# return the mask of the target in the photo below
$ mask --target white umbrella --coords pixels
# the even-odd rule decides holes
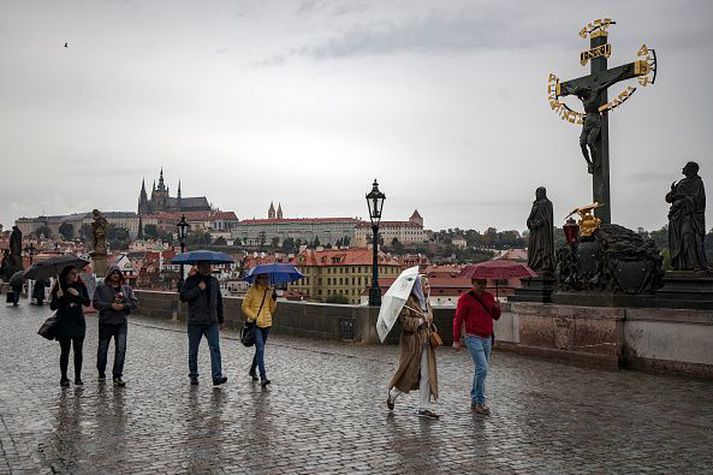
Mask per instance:
[[[387,291],[382,298],[382,303],[380,309],[376,326],[377,332],[382,343],[394,325],[397,318],[409,297],[411,291],[419,273],[419,266],[414,266],[403,271],[396,279]]]

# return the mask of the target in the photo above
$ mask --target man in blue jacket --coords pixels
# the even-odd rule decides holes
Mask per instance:
[[[210,350],[211,360],[211,369],[213,385],[217,386],[227,382],[227,378],[222,373],[221,356],[219,342],[219,330],[223,328],[223,303],[218,280],[211,275],[211,262],[199,262],[197,266],[199,272],[186,278],[180,293],[180,300],[188,304],[187,330],[189,342],[189,376],[192,385],[198,385],[198,368],[197,359],[199,346],[203,335],[207,339]]]
[[[97,355],[97,366],[100,383],[106,380],[105,372],[107,363],[107,355],[110,342],[113,336],[115,345],[115,354],[112,375],[114,385],[118,387],[124,387],[123,372],[126,350],[126,344],[128,327],[127,316],[137,308],[137,300],[130,286],[124,283],[124,276],[118,266],[112,265],[108,270],[105,280],[97,286],[93,298],[93,306],[99,313],[99,320],[98,324],[99,336]]]

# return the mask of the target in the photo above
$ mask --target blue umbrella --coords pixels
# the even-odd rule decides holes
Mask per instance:
[[[304,277],[302,273],[293,265],[284,263],[273,263],[269,264],[260,264],[250,269],[244,280],[253,284],[257,275],[262,274],[267,274],[270,279],[270,285],[277,285],[289,283]]]
[[[171,264],[187,264],[192,265],[202,261],[206,261],[213,264],[228,263],[232,263],[235,261],[231,257],[223,253],[214,251],[204,250],[196,250],[194,251],[190,251],[178,254],[171,259]]]

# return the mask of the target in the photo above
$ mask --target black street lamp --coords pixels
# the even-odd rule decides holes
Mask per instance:
[[[181,253],[185,253],[185,242],[190,226],[190,224],[186,222],[185,215],[182,215],[181,220],[177,224],[177,233],[180,245]],[[182,288],[184,275],[184,266],[182,263],[180,266],[179,289]]]
[[[369,294],[369,306],[381,306],[381,291],[378,282],[378,237],[379,225],[382,215],[383,206],[386,196],[379,190],[376,178],[373,183],[373,188],[366,196],[373,235],[372,243],[373,251],[372,274],[372,285]]]

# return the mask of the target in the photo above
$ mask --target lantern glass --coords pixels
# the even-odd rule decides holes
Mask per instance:
[[[566,242],[569,244],[572,244],[576,243],[577,238],[579,234],[579,227],[573,219],[569,218],[563,227],[563,231],[565,235]]]
[[[375,178],[372,189],[366,196],[367,203],[369,211],[369,214],[372,225],[377,226],[381,219],[384,202],[386,198],[385,194],[379,190],[377,181]]]

